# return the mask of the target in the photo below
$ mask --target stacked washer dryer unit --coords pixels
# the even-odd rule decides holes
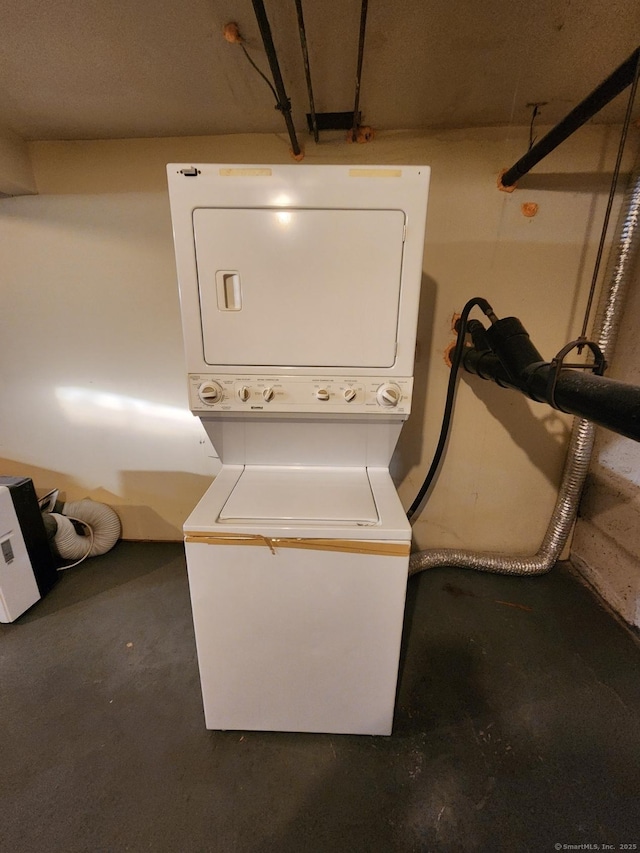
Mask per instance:
[[[411,532],[387,467],[410,409],[429,175],[428,167],[265,166],[173,165],[167,167],[192,413],[199,416],[222,462],[220,472],[183,527],[206,724],[208,728],[374,734],[391,734],[397,680]]]

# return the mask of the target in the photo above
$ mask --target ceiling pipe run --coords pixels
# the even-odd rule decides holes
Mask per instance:
[[[311,125],[315,143],[319,143],[319,135],[317,118],[315,108],[307,44],[306,33],[303,14],[302,0],[295,0],[300,38],[307,88],[309,102]]]
[[[356,141],[360,117],[359,114],[359,101],[365,39],[366,31],[366,23],[368,7],[368,0],[362,0],[359,37],[357,68],[355,90],[355,97],[351,132],[353,141]]]
[[[539,162],[584,124],[619,94],[636,80],[640,66],[640,46],[613,72],[601,83],[563,119],[510,168],[501,175],[500,182],[503,188],[511,188]]]
[[[262,0],[252,0],[252,3],[273,78],[278,100],[276,108],[282,112],[290,139],[294,158],[300,159],[303,155],[297,139],[291,115],[291,102],[287,95],[281,73],[273,40],[270,26]]]
[[[501,574],[520,575],[536,575],[548,572],[559,558],[571,532],[591,457],[596,428],[593,423],[583,418],[575,418],[563,473],[554,510],[540,548],[534,556],[511,556],[495,552],[486,553],[455,549],[429,549],[413,554],[410,560],[409,575],[435,567],[454,566]],[[597,344],[606,360],[611,361],[632,273],[640,242],[640,157],[633,170],[621,209],[613,242],[592,338]]]

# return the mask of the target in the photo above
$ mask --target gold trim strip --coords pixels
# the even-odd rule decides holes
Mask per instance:
[[[363,168],[359,169],[355,168],[349,170],[349,177],[381,178],[398,178],[402,176],[402,169],[369,169]]]
[[[213,545],[225,545],[266,546],[275,554],[275,548],[289,548],[358,554],[402,557],[410,555],[410,543],[381,542],[361,540],[306,538],[305,539],[268,537],[256,534],[196,534],[185,534],[185,543]]]
[[[225,177],[230,177],[239,176],[243,177],[262,176],[272,176],[272,169],[268,168],[221,168],[219,171],[219,175]]]

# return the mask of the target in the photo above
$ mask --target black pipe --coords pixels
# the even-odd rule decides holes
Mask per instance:
[[[310,114],[314,140],[317,144],[319,140],[319,136],[317,120],[315,109],[307,45],[306,32],[304,21],[302,5],[302,0],[295,0],[297,13],[299,30],[307,87],[310,109]]]
[[[464,351],[462,362],[464,369],[501,386],[516,389],[538,402],[544,402],[562,411],[585,418],[625,436],[640,442],[640,388],[590,372],[595,369],[601,372],[605,365],[598,348],[592,345],[600,358],[596,366],[585,365],[585,369],[573,369],[573,364],[563,368],[561,358],[566,349],[551,363],[545,362],[520,321],[515,316],[495,320],[487,330],[479,321],[472,321],[469,328],[475,345]]]
[[[640,388],[610,378],[572,369],[561,369],[554,390],[555,407],[564,412],[585,418],[599,425],[636,441],[640,441]],[[529,372],[516,383],[495,354],[470,348],[465,353],[462,364],[465,370],[504,387],[521,391],[535,401],[550,403],[549,390],[555,367],[548,362],[532,366]]]
[[[359,123],[359,103],[360,89],[366,27],[366,23],[368,4],[368,0],[362,0],[360,24],[358,53],[354,108],[353,113],[352,130],[353,142],[355,142]]]
[[[623,63],[520,159],[501,176],[502,187],[511,187],[534,166],[607,104],[633,82],[640,59],[640,46]]]
[[[275,49],[270,26],[262,0],[252,0],[254,10],[271,70],[278,98],[277,108],[282,112],[290,139],[294,156],[300,155],[301,151],[296,135],[291,116],[291,103],[286,93]]]

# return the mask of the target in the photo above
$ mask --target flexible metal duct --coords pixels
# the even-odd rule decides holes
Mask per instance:
[[[540,548],[534,556],[510,556],[494,552],[481,553],[455,549],[430,549],[413,554],[410,559],[409,574],[441,566],[454,566],[501,574],[524,575],[536,575],[548,572],[558,559],[574,523],[580,497],[589,465],[595,436],[595,425],[584,419],[575,419],[557,499],[552,516]],[[610,254],[594,328],[593,340],[598,344],[606,359],[610,360],[614,349],[627,290],[640,240],[640,160],[637,160],[621,208]]]

